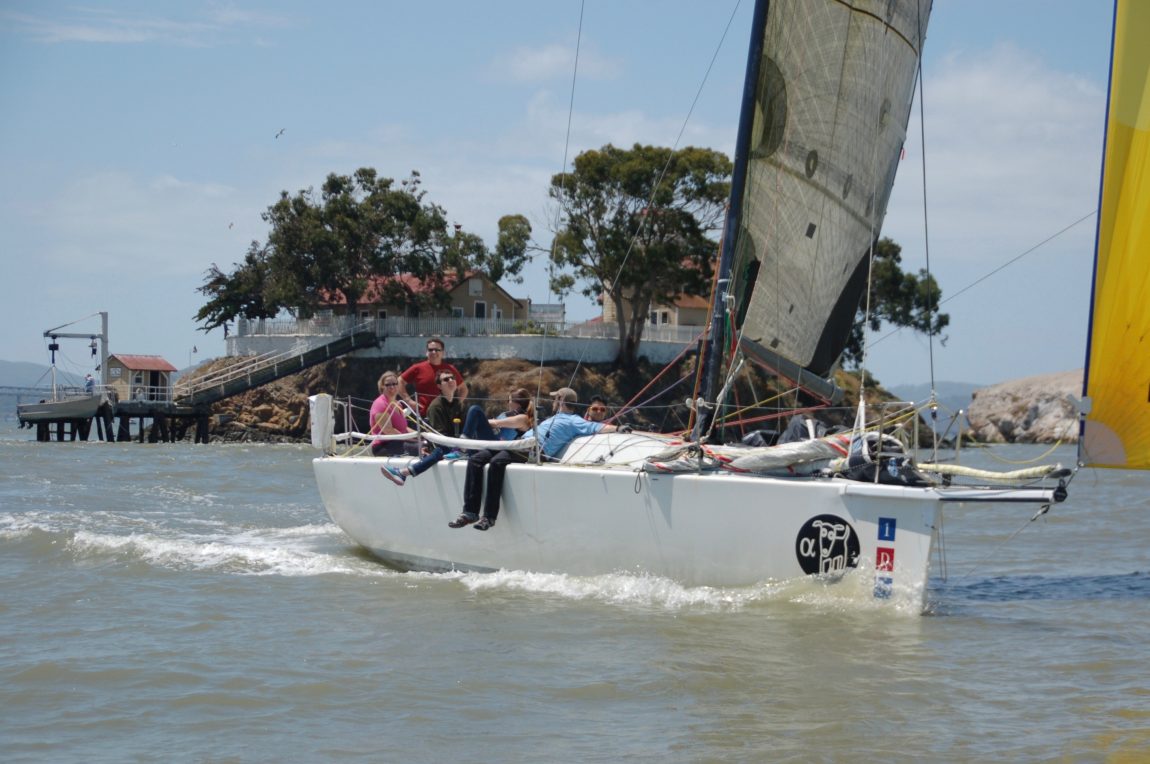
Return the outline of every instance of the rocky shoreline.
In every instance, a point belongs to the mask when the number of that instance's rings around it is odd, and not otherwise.
[[[403,370],[413,361],[407,358],[363,359],[344,358],[331,361],[230,398],[213,406],[210,434],[213,440],[223,442],[299,443],[310,441],[308,396],[326,392],[340,399],[351,399],[358,412],[356,429],[367,430],[366,412],[377,393],[377,378],[386,369]],[[602,395],[615,405],[621,404],[638,392],[637,380],[651,380],[660,370],[643,368],[630,373],[618,372],[611,366],[568,363],[545,367],[525,361],[511,360],[451,360],[468,381],[471,403],[481,403],[496,413],[508,390],[520,387],[547,392],[567,385],[577,390],[581,400],[586,401],[594,394]],[[654,429],[677,424],[672,416],[669,422],[643,418],[635,423]],[[227,363],[228,359],[220,359],[193,371],[197,375],[211,373]],[[655,402],[666,410],[675,402],[665,395]],[[684,391],[676,396],[679,403],[687,395]]]
[[[975,392],[968,413],[972,434],[975,440],[986,443],[1054,443],[1075,440],[1078,432],[1078,416],[1077,401],[1082,393],[1083,371],[1077,370],[1035,376],[999,383]]]
[[[404,369],[411,361],[406,358],[374,359],[339,358],[218,403],[213,408],[211,438],[218,442],[271,443],[302,443],[310,441],[308,396],[325,391],[338,398],[349,398],[365,413],[376,393],[376,381],[384,369]],[[1076,438],[1078,417],[1075,400],[1081,393],[1082,374],[1080,370],[1041,375],[1004,382],[975,391],[967,413],[971,428],[963,433],[964,440],[985,443],[1053,443]],[[495,410],[508,390],[518,387],[547,391],[568,385],[578,391],[582,402],[599,393],[615,406],[632,399],[661,372],[661,367],[627,372],[605,365],[564,364],[545,367],[519,360],[452,361],[467,378],[473,402],[481,402]],[[668,431],[685,427],[688,412],[683,404],[693,374],[689,360],[670,370],[655,387],[663,392],[643,395],[645,415],[630,417],[631,423],[645,429]],[[846,410],[857,403],[857,377],[841,374],[837,382],[847,390]],[[754,399],[768,382],[755,376],[738,393],[743,401]],[[196,370],[193,374],[209,373],[230,361],[219,359]],[[673,384],[675,379],[686,380],[682,385]],[[355,425],[366,429],[366,421]]]

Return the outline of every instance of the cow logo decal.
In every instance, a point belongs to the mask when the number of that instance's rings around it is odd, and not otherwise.
[[[796,553],[799,564],[806,574],[841,575],[849,568],[857,567],[860,551],[860,547],[857,534],[854,529],[846,520],[834,515],[824,514],[812,518],[803,525],[796,539]]]

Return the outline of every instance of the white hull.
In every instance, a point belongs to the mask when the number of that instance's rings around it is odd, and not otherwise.
[[[502,508],[495,526],[487,532],[447,527],[460,512],[467,462],[441,462],[400,488],[380,475],[381,465],[404,466],[411,458],[323,457],[313,461],[319,489],[330,517],[355,541],[382,560],[401,569],[487,571],[509,569],[584,575],[630,572],[663,576],[688,585],[739,586],[804,577],[812,571],[836,575],[851,571],[846,559],[857,548],[854,573],[875,581],[875,596],[923,599],[939,507],[939,494],[931,489],[894,487],[836,479],[791,479],[722,473],[643,474],[625,466],[510,465],[504,486]]]
[[[35,403],[21,404],[17,407],[18,418],[22,421],[50,421],[64,419],[89,419],[95,416],[103,398],[97,394],[87,396]]]

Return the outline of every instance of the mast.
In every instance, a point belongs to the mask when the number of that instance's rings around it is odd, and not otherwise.
[[[764,44],[764,31],[771,0],[757,0],[753,14],[744,86],[736,144],[730,198],[723,232],[714,302],[712,308],[709,339],[704,348],[704,384],[702,393],[704,401],[717,406],[723,355],[724,337],[723,324],[728,301],[735,247],[745,191],[756,95]],[[706,433],[714,416],[714,408],[700,412],[696,431],[700,436]]]

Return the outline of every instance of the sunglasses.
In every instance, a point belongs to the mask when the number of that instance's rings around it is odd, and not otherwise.
[[[443,348],[439,348],[429,347],[426,350],[426,352],[432,352],[439,353],[443,352]]]
[[[439,384],[445,384],[449,382],[456,382],[455,378],[453,377],[447,377],[439,380]]]
[[[399,383],[395,382],[387,382],[383,384],[386,387],[397,387]]]

